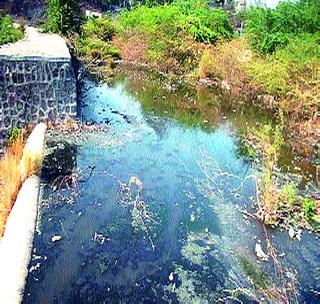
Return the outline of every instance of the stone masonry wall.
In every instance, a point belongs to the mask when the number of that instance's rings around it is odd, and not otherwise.
[[[29,123],[36,123],[47,120],[54,120],[58,118],[64,118],[68,116],[76,116],[77,112],[77,101],[76,78],[71,60],[64,59],[30,58],[15,59],[8,57],[0,57],[0,140],[6,138],[8,130],[13,127],[22,127]]]

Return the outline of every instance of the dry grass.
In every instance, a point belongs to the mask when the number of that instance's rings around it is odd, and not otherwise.
[[[134,63],[138,63],[145,62],[146,60],[146,54],[149,48],[148,44],[145,38],[137,34],[131,32],[127,32],[124,38],[117,37],[113,38],[113,42],[119,50],[121,58],[122,58],[126,61]]]
[[[0,236],[2,236],[4,231],[6,221],[20,188],[22,183],[20,175],[20,171],[19,166],[23,151],[24,143],[24,135],[22,132],[7,149],[4,155],[0,160],[0,225]]]
[[[235,95],[248,96],[256,93],[254,87],[249,84],[249,78],[245,70],[245,64],[253,59],[253,55],[249,48],[247,41],[244,39],[237,39],[231,41],[219,43],[215,47],[211,47],[204,51],[198,67],[198,75],[200,79],[207,78],[214,78],[221,81],[230,88],[231,93]]]
[[[4,155],[0,160],[0,236],[2,236],[4,232],[6,221],[12,208],[22,184],[27,178],[34,174],[38,173],[43,159],[42,145],[40,141],[41,135],[39,132],[44,131],[40,129],[46,129],[46,125],[40,126],[36,126],[38,131],[31,134],[26,143],[26,139],[29,132],[24,129],[17,137],[7,148]]]

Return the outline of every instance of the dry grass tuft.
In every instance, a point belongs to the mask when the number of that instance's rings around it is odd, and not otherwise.
[[[41,167],[44,156],[44,152],[43,150],[46,130],[47,128],[46,124],[40,122],[33,130],[28,139],[24,148],[22,157],[20,163],[20,175],[22,182],[30,176],[38,173]]]
[[[19,166],[23,151],[24,141],[24,135],[22,132],[13,142],[7,149],[4,155],[0,160],[0,236],[2,236],[4,231],[5,224],[8,216],[11,210],[22,183],[20,175],[20,171]]]
[[[140,62],[145,62],[146,60],[146,54],[149,48],[148,44],[145,37],[141,37],[143,36],[130,32],[126,32],[125,38],[121,38],[117,37],[113,38],[113,42],[119,50],[121,58],[129,62],[135,63]]]
[[[25,140],[29,132],[24,130],[18,134],[17,138],[13,140],[11,144],[7,148],[4,155],[0,160],[0,236],[2,236],[4,232],[6,221],[12,208],[22,184],[26,179],[40,170],[43,158],[43,153],[44,136],[46,129],[46,124],[38,124],[29,137],[25,144]]]

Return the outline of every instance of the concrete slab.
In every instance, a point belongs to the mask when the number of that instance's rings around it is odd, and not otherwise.
[[[26,279],[28,272],[28,265],[30,260],[34,234],[34,230],[37,216],[38,205],[39,187],[39,177],[33,176],[26,180],[22,187],[6,224],[6,228],[5,233],[0,242],[0,267],[1,271],[0,278],[0,303],[13,304],[21,303]]]

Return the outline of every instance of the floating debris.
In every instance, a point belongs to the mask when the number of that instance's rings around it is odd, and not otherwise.
[[[255,251],[258,258],[263,261],[267,261],[269,257],[267,254],[266,255],[262,249],[261,245],[258,243],[256,243],[255,247]]]
[[[53,243],[61,240],[63,238],[59,235],[54,235],[51,240],[52,242]]]
[[[293,239],[295,235],[295,232],[293,228],[291,227],[290,226],[288,233],[291,239],[292,238]]]
[[[174,275],[172,271],[169,276],[169,281],[173,282],[172,281],[174,280]]]
[[[106,239],[106,238],[102,233],[98,233],[96,231],[93,238],[94,242],[99,243],[101,245],[103,245]]]

